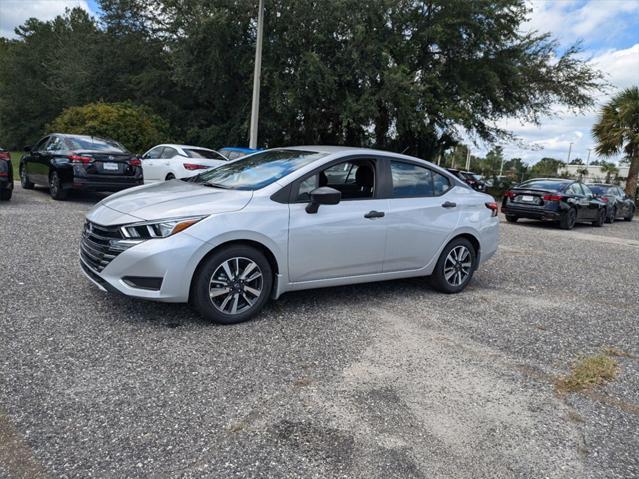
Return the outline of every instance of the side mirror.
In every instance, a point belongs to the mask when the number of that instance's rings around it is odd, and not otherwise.
[[[319,187],[310,192],[311,201],[306,207],[306,212],[310,214],[316,214],[320,205],[337,205],[341,200],[341,192],[331,187]]]
[[[32,150],[31,146],[26,146],[22,149],[26,152],[30,152]]]

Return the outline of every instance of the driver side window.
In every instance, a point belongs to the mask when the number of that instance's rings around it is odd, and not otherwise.
[[[336,164],[322,170],[303,180],[299,185],[296,201],[301,202],[308,202],[310,199],[310,193],[316,188],[324,186],[334,188],[342,193],[342,200],[365,199],[373,198],[374,196],[376,181],[376,172],[375,168],[376,164],[375,160],[358,159],[343,162]]]
[[[164,148],[165,147],[157,147],[152,149],[145,155],[143,159],[156,159],[160,158],[161,155]]]
[[[45,146],[49,139],[49,137],[45,137],[39,141],[33,149],[35,151],[43,151],[45,148]]]

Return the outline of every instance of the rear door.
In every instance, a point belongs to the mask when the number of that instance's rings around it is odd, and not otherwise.
[[[142,165],[145,184],[160,181],[161,166],[159,162],[163,161],[160,158],[164,149],[164,146],[158,146],[153,148],[142,156]]]
[[[383,271],[390,272],[420,269],[429,264],[457,225],[463,205],[457,203],[450,192],[453,188],[451,181],[445,176],[423,165],[404,160],[391,160],[389,164],[392,183],[390,203],[386,221],[387,225],[387,238]]]

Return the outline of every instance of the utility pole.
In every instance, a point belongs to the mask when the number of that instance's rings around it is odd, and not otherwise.
[[[250,124],[250,136],[249,147],[254,149],[257,148],[258,128],[259,106],[261,71],[262,47],[264,23],[264,0],[259,0],[259,5],[257,29],[256,47],[254,71],[253,86],[252,106]]]
[[[467,148],[467,152],[466,167],[466,171],[469,171],[470,169],[470,160],[471,156],[470,152],[470,148]]]
[[[573,144],[573,142],[570,142],[569,144],[568,157],[567,161],[568,165],[570,163],[571,149],[571,148]]]
[[[586,166],[588,169],[589,165],[589,160],[591,152],[591,149],[587,149],[588,153],[587,155]]]

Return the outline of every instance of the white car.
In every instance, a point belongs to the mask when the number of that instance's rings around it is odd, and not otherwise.
[[[228,159],[214,150],[195,146],[171,144],[161,144],[150,149],[141,157],[144,179],[144,183],[153,183],[175,179],[189,178],[209,169],[225,164]]]
[[[444,293],[459,293],[469,283],[475,270],[497,251],[499,222],[496,202],[492,197],[474,190],[447,171],[425,161],[405,155],[359,148],[307,146],[261,151],[206,172],[189,182],[175,181],[141,186],[108,196],[88,212],[80,252],[82,270],[100,288],[135,297],[171,302],[189,302],[206,318],[226,324],[243,321],[258,313],[268,299],[290,291],[429,275],[433,286]]]

